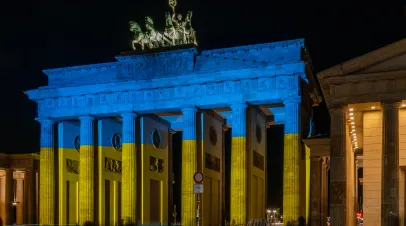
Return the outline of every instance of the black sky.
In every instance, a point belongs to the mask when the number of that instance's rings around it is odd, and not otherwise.
[[[38,126],[35,120],[35,104],[26,99],[22,91],[46,85],[47,77],[41,73],[42,69],[110,61],[122,51],[129,50],[131,37],[128,27],[128,20],[134,20],[144,24],[143,18],[148,15],[152,16],[157,26],[161,28],[164,24],[164,13],[169,10],[166,0],[127,0],[113,1],[38,0],[34,1],[2,1],[0,9],[0,65],[2,105],[1,115],[2,127],[2,152],[33,152],[39,149]],[[193,24],[197,32],[198,40],[202,49],[209,49],[301,38],[305,38],[312,57],[316,72],[398,40],[405,36],[406,31],[403,3],[399,1],[378,1],[374,3],[370,1],[298,1],[252,0],[248,1],[228,0],[178,0],[178,11],[186,12],[189,8],[194,11]],[[319,133],[328,132],[328,127],[321,125]]]

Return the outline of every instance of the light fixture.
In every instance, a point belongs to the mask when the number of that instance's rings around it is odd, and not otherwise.
[[[352,128],[352,132],[355,132],[357,130],[353,129]]]
[[[355,127],[353,124],[352,128],[354,129]]]
[[[353,116],[353,113],[349,113],[350,116]]]
[[[350,117],[351,120],[354,120],[354,117]]]
[[[353,111],[353,108],[350,108],[349,111]]]
[[[372,105],[371,109],[375,109],[377,107],[373,106]]]
[[[404,103],[400,106],[405,107],[406,107],[406,104]]]
[[[350,123],[353,125],[356,123],[352,122]]]

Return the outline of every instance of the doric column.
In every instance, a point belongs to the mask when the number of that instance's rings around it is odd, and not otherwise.
[[[13,170],[11,169],[4,169],[4,175],[3,173],[0,177],[1,183],[0,182],[1,187],[0,192],[0,216],[2,219],[3,225],[10,225],[14,223],[12,217],[12,213],[13,213],[11,204],[13,201],[13,194],[14,188],[13,190],[14,185],[13,176]]]
[[[193,176],[197,169],[197,157],[196,134],[196,118],[197,108],[186,108],[181,110],[183,114],[182,155],[182,171],[181,204],[181,217],[182,225],[192,226],[196,225],[196,197],[193,191]]]
[[[16,218],[16,223],[19,224],[24,224],[27,222],[24,222],[24,207],[26,199],[25,201],[24,197],[24,176],[22,173],[18,172],[14,173],[16,174],[15,179],[17,183],[16,184],[16,198],[17,202],[16,211],[17,209]]]
[[[230,216],[231,224],[240,225],[246,225],[247,217],[247,166],[247,151],[246,138],[247,132],[246,121],[247,119],[246,114],[248,105],[245,102],[240,104],[235,104],[230,106],[232,110],[232,128],[231,132],[232,134],[231,157],[231,182],[230,189],[231,187],[230,200]]]
[[[54,138],[55,134],[54,127],[54,120],[43,119],[45,120],[38,120],[41,124],[40,147],[40,193],[39,224],[42,225],[54,225],[55,215],[55,164],[54,155],[55,157],[54,148]]]
[[[35,216],[36,204],[35,206],[36,198],[36,188],[35,190],[36,184],[36,177],[34,169],[27,169],[24,176],[24,190],[25,196],[24,194],[25,200],[25,205],[24,205],[26,215],[24,224],[25,223],[32,224],[35,224]]]
[[[346,141],[346,107],[338,107],[330,109],[331,119],[331,144],[330,161],[331,165],[330,172],[330,209],[331,225],[346,225],[347,215],[347,211],[346,207],[347,201],[347,172],[346,168],[347,164]]]
[[[322,191],[321,202],[321,220],[322,224],[320,225],[326,225],[327,221],[328,213],[328,174],[329,165],[328,167],[329,162],[328,161],[328,157],[326,157],[322,158],[321,178],[321,187]]]
[[[226,205],[226,180],[226,169],[227,171],[225,159],[226,147],[225,145],[226,141],[226,133],[229,129],[229,127],[228,126],[223,124],[222,127],[222,159],[221,163],[222,169],[221,167],[222,177],[222,198],[221,203],[222,201],[222,205],[221,224],[223,224],[226,220],[226,215],[227,209],[228,207]]]
[[[321,226],[321,200],[322,192],[321,188],[322,184],[321,177],[321,161],[320,157],[311,157],[311,172],[310,176],[311,176],[310,182],[311,186],[311,199],[310,197],[311,203],[311,225],[314,226]]]
[[[137,209],[136,211],[137,201],[137,165],[136,134],[136,119],[137,115],[134,113],[122,113],[123,125],[123,137],[122,160],[122,217],[125,223],[136,223]]]
[[[284,101],[285,107],[285,115],[284,148],[284,161],[283,184],[283,217],[284,225],[287,225],[288,223],[297,222],[300,215],[300,179],[299,166],[301,158],[300,145],[300,100],[290,100]]]
[[[94,146],[94,118],[90,116],[84,116],[80,118],[80,148],[79,179],[79,224],[83,226],[86,222],[90,222],[94,223],[95,217],[94,211],[95,209],[94,202],[95,198],[95,194],[94,185],[95,181],[94,173],[95,175],[94,166],[94,157],[95,153]]]
[[[399,188],[398,190],[399,182],[398,164],[399,158],[399,102],[392,102],[390,103],[381,103],[383,111],[383,120],[382,129],[383,133],[382,152],[382,180],[381,187],[382,185],[381,208],[381,222],[382,226],[391,226],[399,223],[394,222],[399,216]]]

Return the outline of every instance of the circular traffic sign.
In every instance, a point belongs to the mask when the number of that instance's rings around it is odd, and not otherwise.
[[[194,181],[197,183],[202,183],[204,179],[204,176],[202,172],[196,172],[193,177]]]

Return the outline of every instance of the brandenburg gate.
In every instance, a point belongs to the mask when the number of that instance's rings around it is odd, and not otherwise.
[[[173,152],[171,134],[178,131],[182,131],[181,158],[181,209],[177,211],[183,225],[196,225],[196,196],[193,192],[193,174],[200,170],[205,176],[201,207],[201,225],[220,225],[225,221],[223,195],[230,193],[230,223],[238,225],[246,224],[248,219],[265,218],[267,186],[272,186],[272,180],[266,180],[266,144],[266,131],[267,125],[285,123],[284,154],[284,222],[295,221],[306,213],[305,195],[301,188],[305,186],[300,178],[299,168],[304,164],[302,134],[307,132],[312,105],[317,105],[321,99],[312,72],[311,63],[303,39],[223,49],[202,51],[197,47],[194,32],[190,25],[191,13],[187,15],[184,23],[180,23],[182,16],[176,15],[172,1],[173,17],[167,15],[167,29],[161,34],[154,28],[152,18],[146,17],[147,32],[140,33],[140,26],[134,22],[129,23],[135,35],[133,43],[135,50],[118,55],[115,62],[47,70],[48,86],[26,92],[29,98],[38,104],[38,121],[41,125],[40,176],[40,200],[39,215],[40,225],[69,224],[92,222],[101,225],[115,225],[119,223],[149,225],[170,225],[172,217],[172,176]],[[231,127],[231,169],[225,168],[223,129]],[[224,171],[231,171],[231,183],[226,190]]]

